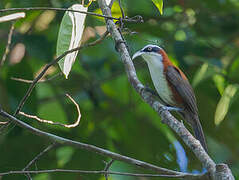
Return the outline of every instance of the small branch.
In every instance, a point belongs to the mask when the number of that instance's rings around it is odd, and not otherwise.
[[[18,19],[23,18],[25,17],[25,13],[23,12],[18,12],[20,13],[15,13],[8,15],[0,17],[0,23],[10,21],[14,21]]]
[[[54,143],[50,145],[41,152],[33,159],[27,164],[28,165],[21,170],[24,171],[30,168],[30,166],[36,162],[40,157],[49,151],[54,147],[55,147],[55,144]]]
[[[102,148],[96,147],[97,146],[87,144],[57,136],[53,134],[42,131],[27,124],[23,122],[15,117],[0,109],[0,116],[4,117],[12,121],[22,128],[26,129],[32,133],[39,136],[46,138],[51,141],[62,145],[67,145],[86,150],[92,152],[97,153],[103,156],[109,157],[115,160],[117,160],[146,169],[150,170],[166,175],[174,175],[182,177],[187,177],[192,179],[200,177],[201,175],[192,174],[188,173],[184,173],[175,171],[160,167],[138,160],[125,156],[106,150]],[[0,175],[4,175],[5,174],[0,174]]]
[[[49,120],[45,120],[38,117],[34,115],[30,115],[20,111],[19,114],[29,118],[34,119],[42,123],[45,123],[54,125],[58,125],[68,128],[72,128],[78,126],[80,122],[81,116],[80,110],[79,106],[70,95],[66,94],[67,97],[73,102],[77,109],[78,115],[78,117],[75,123],[71,124],[68,125],[57,122],[54,122]]]
[[[0,69],[1,67],[2,66],[3,66],[7,56],[10,50],[11,40],[12,42],[12,37],[14,29],[15,22],[13,22],[10,29],[8,36],[8,39],[5,51],[4,53],[0,64]]]
[[[0,176],[3,176],[17,174],[32,174],[49,173],[61,172],[68,173],[72,173],[89,174],[103,174],[101,175],[107,174],[107,175],[111,174],[125,176],[143,177],[157,177],[174,178],[183,178],[186,176],[180,175],[170,175],[154,174],[132,173],[119,172],[113,171],[100,171],[94,170],[96,171],[77,170],[59,169],[50,169],[48,170],[29,171],[11,171],[0,173]]]
[[[61,75],[62,75],[61,71],[60,73],[58,73],[47,79],[41,79],[37,82],[39,83],[42,83],[50,81]],[[9,79],[14,80],[20,82],[31,84],[29,83],[33,83],[33,80],[29,80],[15,77],[12,77]]]
[[[110,10],[111,9],[115,0],[111,0],[110,4],[109,5]]]
[[[111,161],[107,163],[108,162],[104,162],[106,163],[106,165],[104,169],[104,171],[109,172],[109,169],[112,164],[113,164],[114,160],[112,159]],[[108,180],[108,175],[110,174],[106,173],[103,175],[105,176],[105,180]]]

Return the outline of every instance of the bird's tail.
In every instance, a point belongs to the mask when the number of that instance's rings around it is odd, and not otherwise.
[[[196,139],[199,140],[205,151],[208,153],[208,150],[205,138],[201,124],[199,120],[199,118],[197,114],[193,114],[189,112],[185,113],[183,115],[186,121],[192,126],[194,133]]]
[[[201,124],[199,120],[198,115],[194,115],[193,118],[192,120],[191,118],[192,123],[191,123],[196,139],[199,140],[205,151],[208,153],[208,150],[205,138]]]

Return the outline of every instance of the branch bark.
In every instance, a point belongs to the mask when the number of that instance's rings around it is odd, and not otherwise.
[[[32,174],[49,173],[62,172],[67,173],[71,173],[88,174],[100,174],[105,175],[105,174],[109,175],[111,174],[125,176],[143,177],[157,177],[174,178],[181,178],[184,176],[178,175],[170,175],[152,174],[147,174],[139,173],[141,174],[135,173],[119,172],[113,171],[97,170],[93,171],[81,170],[61,169],[47,169],[49,170],[45,170],[27,171],[10,171],[2,173],[0,173],[0,176],[3,176],[17,174]]]
[[[162,122],[166,124],[180,136],[188,147],[193,151],[196,156],[201,162],[204,167],[208,170],[214,180],[216,173],[216,165],[214,162],[205,151],[198,140],[195,139],[188,130],[184,127],[183,123],[181,123],[172,116],[168,111],[164,110],[163,106],[151,96],[151,93],[145,91],[143,84],[138,80],[134,66],[128,51],[124,40],[117,27],[113,21],[109,19],[105,19],[107,26],[107,28],[116,44],[119,53],[121,57],[122,62],[124,63],[126,72],[129,80],[131,84],[140,95],[144,101],[150,105],[161,117],[163,121]],[[111,12],[110,8],[106,5],[105,0],[98,0],[99,7],[101,8],[103,14],[107,16],[111,16]],[[233,177],[232,175],[229,177]],[[227,171],[230,172],[232,171]]]

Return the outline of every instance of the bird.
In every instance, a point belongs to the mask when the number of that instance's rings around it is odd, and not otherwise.
[[[185,74],[177,67],[171,62],[166,52],[160,46],[148,44],[140,50],[135,53],[132,57],[132,61],[137,57],[142,56],[146,62],[148,66],[152,81],[157,93],[161,100],[164,106],[168,110],[175,110],[182,115],[183,119],[192,127],[196,139],[199,140],[205,151],[208,152],[208,150],[205,138],[201,124],[199,119],[198,110],[197,106],[196,99],[193,89],[188,80]]]

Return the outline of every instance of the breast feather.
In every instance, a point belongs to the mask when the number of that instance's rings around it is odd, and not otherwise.
[[[164,74],[163,65],[161,61],[154,62],[152,61],[148,61],[147,63],[148,65],[152,80],[156,90],[163,101],[170,105],[172,105],[174,104],[173,97],[171,90],[169,88],[168,84],[166,80],[166,76]]]

